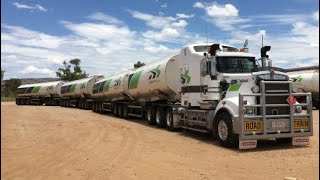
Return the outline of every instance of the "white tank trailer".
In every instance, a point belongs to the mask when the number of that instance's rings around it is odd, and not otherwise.
[[[26,105],[30,104],[39,105],[43,105],[44,102],[46,106],[47,105],[60,105],[61,92],[61,88],[64,82],[62,81],[57,81],[53,82],[48,82],[31,84],[27,84],[19,86],[17,92],[16,104],[19,105]]]
[[[61,106],[66,107],[79,107],[82,109],[89,109],[91,108],[92,96],[92,90],[94,83],[105,77],[102,75],[96,75],[90,77],[77,80],[68,82],[64,84],[61,88],[61,97],[62,95],[61,102]]]
[[[142,116],[141,104],[163,101],[165,103],[174,103],[180,101],[180,95],[181,85],[180,72],[178,71],[180,64],[179,60],[176,55],[172,55],[154,63],[144,66],[134,70],[129,70],[102,80],[94,84],[93,92],[95,99],[94,110],[98,112],[107,111],[111,111],[120,116]]]
[[[312,98],[313,106],[319,109],[319,70],[312,70],[314,71],[304,72],[288,72],[290,78],[293,82],[294,87],[297,92],[311,92],[312,94]]]

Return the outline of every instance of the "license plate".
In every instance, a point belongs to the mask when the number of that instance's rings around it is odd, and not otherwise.
[[[252,120],[254,121],[244,121],[244,131],[262,131],[263,125],[262,121],[256,120]]]
[[[295,120],[294,121],[294,129],[304,129],[309,128],[309,124],[308,119],[297,119]]]
[[[285,126],[285,122],[283,121],[272,121],[272,128],[284,128]]]

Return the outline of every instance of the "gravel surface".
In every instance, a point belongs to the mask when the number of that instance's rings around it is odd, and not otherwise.
[[[217,142],[204,134],[188,131],[171,132],[148,125],[145,121],[140,119],[126,120],[107,115],[98,114],[91,111],[70,108],[39,106],[18,106],[11,102],[1,102],[1,179],[17,179],[129,179],[251,179],[283,179],[289,177],[308,180],[319,179],[319,111],[314,111],[314,135],[311,139],[311,146],[296,147],[286,144],[279,144],[272,140],[259,142],[257,149],[241,151],[236,149],[229,149],[221,147]]]

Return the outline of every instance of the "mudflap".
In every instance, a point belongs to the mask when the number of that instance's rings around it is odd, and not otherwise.
[[[239,149],[252,149],[257,147],[257,140],[242,140],[244,141],[239,141]]]
[[[310,137],[293,137],[292,140],[292,145],[310,145]]]

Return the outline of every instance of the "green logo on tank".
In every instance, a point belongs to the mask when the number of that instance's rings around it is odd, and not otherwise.
[[[71,93],[74,93],[75,91],[76,84],[72,84],[70,90]]]
[[[115,79],[114,87],[120,86],[121,84],[121,77],[119,77],[116,81]]]
[[[296,77],[291,78],[293,79],[293,82],[301,82],[303,79],[302,75],[300,75]]]
[[[182,84],[185,84],[190,82],[191,78],[189,75],[189,70],[187,70],[187,72],[186,70],[184,74],[181,74],[181,80]]]
[[[238,84],[234,84],[229,87],[227,91],[238,91],[240,88],[241,84],[239,82]]]
[[[160,69],[160,65],[159,65],[154,69],[153,69],[148,73],[152,73],[151,74],[149,77],[149,81],[151,79],[158,78],[160,75],[160,71],[161,73]]]
[[[48,85],[47,90],[52,90],[53,89],[53,85],[49,86]]]
[[[110,85],[110,84],[112,80],[113,79],[109,79],[108,81],[107,79],[103,87],[103,92],[108,92]]]
[[[143,71],[142,69],[141,71],[135,72],[136,73],[129,75],[133,77],[130,78],[129,89],[133,89],[137,88],[138,82],[141,75]]]
[[[33,88],[31,92],[32,93],[38,93],[41,87],[42,86],[37,86],[33,87]]]

